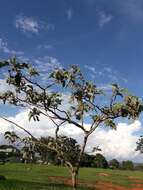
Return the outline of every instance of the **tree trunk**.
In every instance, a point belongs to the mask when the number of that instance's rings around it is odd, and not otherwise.
[[[76,190],[77,188],[77,174],[74,170],[74,172],[72,172],[72,182],[73,190]]]
[[[72,176],[72,182],[73,190],[76,190],[77,188],[77,178],[79,171],[80,166],[80,162],[83,156],[84,152],[88,137],[88,134],[86,134],[84,138],[84,142],[81,150],[80,153],[77,164],[76,169],[73,170],[71,174]]]

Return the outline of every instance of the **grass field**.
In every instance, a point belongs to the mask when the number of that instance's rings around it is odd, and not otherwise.
[[[51,166],[29,165],[21,164],[7,164],[3,165],[0,165],[0,175],[3,175],[8,179],[4,181],[0,181],[0,190],[68,190],[72,189],[68,186],[64,185],[61,177],[63,177],[63,179],[67,178],[67,181],[70,177],[70,176],[66,168],[63,167]],[[143,172],[135,171],[128,171],[114,170],[106,169],[86,168],[81,168],[79,176],[79,181],[80,181],[86,184],[95,184],[100,181],[101,182],[107,182],[120,185],[129,188],[131,187],[133,183],[136,184],[137,182],[132,180],[131,181],[132,177],[139,179],[140,179],[140,183],[143,183]],[[85,184],[84,187],[80,187],[79,189],[81,190],[85,190],[90,189],[85,187]],[[32,167],[31,171],[29,168]]]

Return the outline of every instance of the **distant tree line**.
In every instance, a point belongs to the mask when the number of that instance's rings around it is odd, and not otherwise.
[[[42,164],[44,164],[63,165],[61,158],[59,160],[57,153],[53,150],[47,149],[47,147],[45,147],[39,144],[38,146],[32,145],[28,139],[28,144],[25,138],[24,143],[22,148],[19,151],[18,149],[14,147],[17,151],[15,152],[13,151],[8,153],[5,151],[1,151],[1,149],[6,149],[10,147],[12,148],[12,145],[2,145],[0,146],[0,161],[6,161],[4,162],[11,161],[16,161],[19,159],[10,159],[15,157],[18,158],[18,156],[20,161],[26,163],[31,162],[36,163],[38,162]],[[133,161],[128,160],[120,162],[116,159],[113,159],[109,161],[100,153],[93,154],[92,151],[89,155],[89,153],[84,153],[83,157],[80,163],[80,167],[85,167],[102,168],[119,169],[128,170],[132,170],[136,169],[139,170],[143,170],[143,165],[139,164],[134,165]],[[69,160],[74,165],[76,165],[76,161],[78,156],[80,147],[75,139],[64,136],[61,136],[59,140],[60,146],[60,150],[63,154],[63,159]],[[53,141],[56,139],[53,137],[42,137],[38,140],[40,140],[41,144],[58,143]],[[8,135],[10,136],[10,132]]]
[[[135,168],[134,164],[132,161],[128,160],[123,161],[120,163],[117,159],[113,159],[109,161],[100,153],[92,154],[94,153],[88,154],[89,153],[84,153],[83,157],[80,163],[80,167],[84,167],[103,168],[119,169],[130,170],[134,170]],[[71,138],[65,137],[66,136],[62,137],[64,139],[63,146],[68,148],[64,152],[64,157],[68,157],[66,158],[71,161],[75,164],[76,164],[76,158],[78,155],[79,150],[79,145],[78,145],[76,140]],[[58,165],[62,164],[60,159],[59,161],[58,158],[55,152],[50,150],[48,150],[45,148],[40,148],[36,150],[38,151],[43,162],[51,163],[51,164]],[[48,143],[51,141],[50,137],[41,137],[41,142]]]

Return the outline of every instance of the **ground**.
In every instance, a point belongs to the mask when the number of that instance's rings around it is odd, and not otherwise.
[[[49,166],[43,165],[45,166],[36,165],[14,164],[6,164],[4,165],[0,165],[0,175],[4,175],[7,179],[7,180],[0,181],[0,190],[70,190],[71,181],[70,176],[66,168],[62,167],[54,166]],[[128,171],[114,170],[106,169],[86,168],[81,168],[78,180],[78,185],[80,186],[79,190],[85,190],[89,189],[102,190],[143,190],[143,172],[135,171]]]

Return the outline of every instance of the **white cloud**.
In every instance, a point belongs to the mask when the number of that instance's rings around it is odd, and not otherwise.
[[[127,20],[131,22],[142,21],[143,19],[143,1],[141,0],[113,0],[115,1],[110,1],[110,8],[114,8],[112,9],[115,10],[118,15],[123,16],[123,19],[129,19]],[[106,0],[85,0],[87,5],[91,5],[93,8],[93,5],[96,5],[100,7],[102,6],[107,7],[109,6],[109,2]]]
[[[39,25],[38,21],[35,19],[31,17],[26,17],[22,15],[18,16],[17,16],[15,24],[16,28],[20,29],[24,32],[31,32],[36,34],[39,33],[40,26]]]
[[[36,19],[32,17],[28,17],[23,15],[19,15],[16,17],[15,24],[16,28],[19,29],[24,32],[30,32],[36,34],[38,34],[39,33],[41,29],[52,30],[54,30],[55,26],[52,24],[48,23],[48,24],[44,22],[37,20]]]
[[[28,57],[24,55],[19,55],[21,56],[17,56],[17,60],[18,59],[22,62],[26,62],[31,64],[31,60],[30,57]]]
[[[24,61],[29,63],[35,67],[38,71],[40,75],[39,77],[38,75],[38,81],[40,77],[40,81],[42,85],[47,84],[47,82],[49,79],[49,73],[54,69],[58,68],[62,68],[62,65],[60,61],[56,58],[51,56],[35,57],[31,56],[31,57],[22,56],[18,56],[18,58],[20,61]]]
[[[66,11],[67,19],[70,20],[71,20],[73,16],[73,10],[74,9],[70,8]]]
[[[38,137],[42,135],[44,135],[44,133],[47,135],[51,135],[52,132],[48,132],[50,128],[47,128],[47,120],[46,120],[42,118],[41,121],[42,122],[35,122],[33,121],[29,122],[28,117],[28,111],[26,110],[27,111],[22,111],[14,117],[9,117],[9,119],[14,121],[18,123],[20,125],[24,127],[25,127],[25,129],[29,130],[32,134]],[[17,134],[28,135],[25,133],[24,132],[13,125],[9,124],[10,123],[3,121],[5,120],[0,119],[1,126],[0,131],[2,133],[3,133],[8,130],[13,130],[17,132],[19,133]],[[48,127],[52,126],[51,125],[51,123],[48,119]]]
[[[99,71],[95,68],[97,67],[86,65],[83,66],[86,68],[89,72],[90,70],[90,75],[93,80],[97,77],[102,75],[103,74],[102,71]]]
[[[94,80],[95,82],[95,79],[97,84],[98,82],[98,85],[102,86],[106,87],[105,86],[109,87],[109,83],[110,84],[114,82],[118,83],[122,83],[124,84],[128,82],[128,80],[124,77],[119,74],[120,73],[115,70],[114,70],[107,65],[106,66],[102,64],[100,64],[100,68],[101,68],[103,69],[99,69],[99,68],[95,66],[85,65],[84,66],[89,72],[90,70],[90,75],[93,81]],[[97,65],[98,67],[98,64]]]
[[[36,63],[36,65],[39,69],[40,71],[44,71],[52,69],[59,67],[61,67],[61,65],[59,61],[55,57],[49,56],[45,56],[43,57],[39,57],[35,59],[33,59],[34,63]]]
[[[50,76],[48,75],[51,70],[53,71],[53,69],[60,68],[62,67],[60,62],[59,61],[59,60],[54,57],[50,56],[43,56],[45,57],[40,57],[32,59],[32,61],[36,66],[40,73],[40,77],[41,76],[43,81],[47,81],[45,80]]]
[[[93,9],[95,6],[103,8],[104,7],[106,11],[111,10],[116,13],[118,18],[119,16],[123,19],[123,23],[124,23],[124,19],[128,19],[128,22],[133,23],[135,22],[136,23],[137,21],[142,22],[143,18],[143,1],[141,0],[109,0],[111,1],[103,0],[85,0],[83,1],[87,4],[85,5],[88,6]],[[127,24],[126,21],[125,24]],[[109,5],[110,2],[110,7]],[[110,16],[109,19],[110,21]],[[109,7],[111,8],[108,8]],[[108,22],[108,19],[107,20]]]
[[[112,88],[111,84],[100,84],[99,87],[100,88],[106,91],[111,91],[112,89]]]
[[[91,71],[92,72],[94,73],[92,74],[96,74],[96,70],[95,67],[87,65],[85,65],[85,68]]]
[[[88,144],[90,148],[90,144],[97,145],[99,145],[102,150],[102,153],[107,157],[111,159],[112,158],[116,158],[121,160],[126,159],[133,159],[131,160],[138,159],[139,161],[140,157],[139,152],[135,151],[136,147],[136,143],[139,137],[139,136],[135,134],[141,130],[141,124],[139,121],[135,121],[135,122],[131,124],[123,123],[119,123],[117,126],[117,130],[110,130],[98,129],[91,137]],[[93,140],[96,139],[96,141]]]
[[[8,85],[5,81],[6,80],[0,79],[0,92],[6,92],[7,90],[11,90],[11,86]]]
[[[139,154],[140,153],[135,151],[136,145],[136,141],[137,141],[139,137],[137,134],[141,129],[141,125],[140,121],[135,121],[135,122],[131,124],[123,123],[119,123],[117,126],[117,130],[108,130],[104,128],[98,128],[90,137],[87,145],[87,149],[85,150],[90,151],[93,147],[99,145],[102,150],[102,154],[106,156],[108,159],[115,158],[122,160],[128,159],[136,161],[140,161],[143,157]],[[28,121],[28,111],[22,111],[14,117],[12,117],[8,118],[18,123],[23,126],[28,130],[34,135],[37,137],[44,136],[54,136],[55,127],[54,126],[52,122],[48,119],[44,117],[41,117],[40,122]],[[68,124],[68,125],[62,127],[60,133],[75,138],[81,143],[83,139],[83,134],[81,130],[76,128],[76,127]],[[20,129],[17,130],[16,127],[12,126],[8,123],[0,119],[1,126],[0,131],[1,134],[8,130],[12,130],[17,131],[20,135],[24,135],[23,131],[19,130]],[[90,125],[86,124],[84,125],[87,127]]]
[[[107,14],[105,11],[101,11],[97,10],[98,18],[98,23],[101,29],[103,27],[112,21],[113,17],[111,14]]]
[[[0,51],[1,49],[4,53],[8,54],[17,55],[23,55],[24,53],[25,52],[19,51],[18,51],[11,49],[8,47],[8,43],[1,38],[0,39]]]

